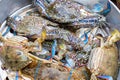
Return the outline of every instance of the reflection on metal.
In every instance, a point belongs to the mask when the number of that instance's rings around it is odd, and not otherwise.
[[[13,13],[17,10],[21,8],[22,7],[27,6],[25,5],[31,4],[32,0],[0,0],[0,6],[3,6],[1,7],[0,8],[0,23],[2,23],[7,17],[8,16]]]

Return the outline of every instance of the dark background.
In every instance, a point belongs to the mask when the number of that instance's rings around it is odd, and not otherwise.
[[[120,0],[110,0],[112,1],[117,5],[120,10]]]
[[[117,1],[117,0],[110,0],[113,1],[116,5]]]

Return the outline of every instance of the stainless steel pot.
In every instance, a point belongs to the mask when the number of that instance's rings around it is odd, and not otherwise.
[[[0,24],[2,24],[2,23],[7,17],[8,16],[10,15],[15,11],[21,8],[22,7],[27,6],[25,5],[31,4],[32,0],[0,0]],[[107,16],[107,21],[113,24],[114,25],[119,25],[117,26],[111,26],[114,27],[120,30],[120,10],[115,6],[113,2],[110,1],[112,9],[111,11]],[[120,57],[120,42],[118,42],[119,54]],[[119,72],[118,80],[120,80],[120,74]],[[91,1],[89,0],[88,0],[86,1]],[[120,62],[120,59],[119,60]]]

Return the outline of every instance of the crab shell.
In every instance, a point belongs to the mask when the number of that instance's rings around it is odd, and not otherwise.
[[[77,2],[72,0],[34,0],[34,4],[38,9],[38,10],[41,14],[41,15],[46,17],[53,21],[57,22],[58,23],[70,23],[76,21],[81,20],[88,17],[93,16],[98,16],[98,14],[92,12],[91,13],[89,9]]]
[[[0,54],[1,54],[0,56],[3,62],[3,67],[5,67],[5,68],[13,70],[13,71],[20,70],[25,67],[29,65],[29,67],[33,67],[36,66],[37,62],[37,60],[28,56],[28,54],[29,48],[25,48],[23,45],[27,43],[28,43],[28,39],[26,37],[18,36],[14,36],[9,38],[3,39],[5,38],[1,37],[3,40],[3,46],[1,46]]]
[[[32,60],[28,58],[27,54],[24,50],[16,48],[17,47],[7,46],[3,46],[0,53],[2,55],[0,56],[3,61],[3,66],[6,68],[14,71],[19,70],[23,68],[32,62]]]
[[[60,71],[57,69],[55,69],[59,67],[57,66],[53,66],[52,68],[48,66],[50,65],[48,63],[47,65],[43,63],[38,63],[38,66],[34,67],[35,68],[31,68],[25,67],[27,68],[23,69],[22,70],[23,75],[28,77],[34,80],[34,79],[39,80],[39,79],[42,80],[51,80],[52,77],[52,80],[66,80],[67,79],[67,75],[69,75],[69,72],[64,71]],[[61,69],[66,70],[64,68]],[[61,77],[61,79],[57,79],[60,78]],[[37,73],[36,71],[37,69]]]
[[[7,23],[13,30],[17,32],[17,35],[27,36],[28,35],[38,35],[42,32],[42,28],[45,27],[53,26],[57,26],[57,24],[51,22],[41,17],[35,16],[24,16],[24,18],[18,21],[16,21],[16,20],[12,18],[8,18]]]
[[[35,68],[31,68],[25,67],[27,68],[22,69],[23,76],[29,77],[30,78],[34,80],[34,79],[39,80],[39,79],[42,80],[68,80],[68,79],[70,75],[70,71],[67,70],[66,72],[66,67],[58,65],[49,64],[47,63],[48,64],[43,63],[39,63],[38,61],[38,66],[34,67]],[[69,80],[86,80],[86,76],[85,75],[87,71],[85,67],[82,67],[78,69],[72,71],[71,79]]]
[[[71,35],[71,32],[63,29],[51,27],[53,26],[51,25],[56,26],[58,25],[56,24],[51,22],[42,18],[43,17],[29,16],[25,16],[23,20],[19,21],[16,21],[12,19],[8,19],[8,25],[10,25],[12,29],[13,29],[19,34],[17,35],[22,35],[24,36],[31,35],[28,37],[32,38],[30,37],[35,38],[33,37],[37,38],[40,37],[41,33],[42,35],[43,27],[45,27],[46,31],[46,39],[53,39],[58,38],[63,39],[69,43],[73,44],[74,46],[79,48],[79,44],[77,44],[81,41],[76,37],[77,36]],[[14,24],[16,25],[13,25]],[[53,29],[50,29],[51,28]]]
[[[36,44],[37,45],[39,44],[34,42],[29,42],[27,38],[22,36],[13,36],[9,38],[6,38],[5,42],[4,40],[4,45],[15,47],[21,48],[27,51],[29,51],[27,52],[34,50],[32,51],[36,51],[36,50],[32,48],[35,48]]]
[[[89,59],[88,65],[87,66],[90,70],[91,72],[97,76],[98,75],[107,75],[111,76],[115,79],[117,74],[118,66],[118,51],[115,45],[112,45],[108,47],[103,46],[103,47],[94,48],[91,52]]]

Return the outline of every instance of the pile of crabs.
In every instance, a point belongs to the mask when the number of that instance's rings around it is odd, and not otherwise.
[[[85,6],[73,0],[34,0],[34,7],[36,7],[37,11],[31,12],[33,11],[28,12],[25,16],[21,18],[17,17],[16,18],[8,17],[7,22],[7,24],[9,27],[10,32],[13,33],[13,37],[8,38],[2,37],[6,34],[1,34],[0,37],[1,46],[0,47],[0,58],[2,62],[2,69],[9,71],[8,75],[7,80],[115,80],[117,76],[118,66],[118,50],[115,43],[116,42],[120,40],[120,32],[117,30],[111,31],[114,29],[111,29],[110,25],[106,20],[105,16],[110,12],[110,3],[108,2],[106,8],[98,12],[94,12],[89,9]],[[15,72],[11,74],[10,72]]]

